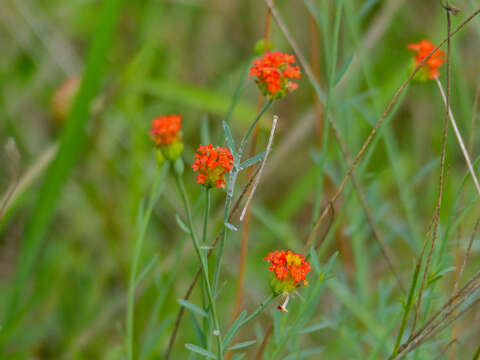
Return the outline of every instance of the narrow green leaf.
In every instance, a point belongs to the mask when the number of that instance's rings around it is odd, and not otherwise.
[[[202,309],[198,306],[186,300],[180,298],[176,300],[178,301],[178,303],[186,308],[199,315],[203,317],[208,317],[208,314]]]
[[[152,269],[153,267],[156,263],[158,259],[158,254],[155,254],[153,258],[150,261],[145,267],[137,278],[135,284],[136,287],[145,277]]]
[[[215,355],[209,351],[193,344],[185,344],[185,347],[189,350],[193,352],[207,357],[211,359],[217,359],[216,355]]]
[[[378,2],[380,0],[366,0],[358,12],[358,17],[360,22],[368,13],[369,13]]]
[[[230,344],[233,339],[240,328],[242,322],[246,316],[246,311],[242,311],[239,315],[225,335],[223,342],[224,348],[227,348]]]
[[[321,272],[320,261],[319,262],[318,256],[313,246],[311,247],[310,248],[310,259],[317,274],[318,276]]]
[[[228,350],[234,350],[243,348],[247,347],[256,343],[256,340],[251,340],[249,341],[238,343],[234,345],[226,349]]]
[[[240,170],[243,170],[261,161],[265,157],[265,153],[267,152],[264,151],[253,156],[242,163],[240,165]]]
[[[188,235],[190,235],[190,231],[188,227],[183,221],[179,215],[177,213],[176,217],[176,221],[180,228]]]
[[[192,312],[191,314],[191,318],[195,332],[195,333],[200,344],[203,348],[207,347],[205,334],[203,332],[194,314]]]
[[[242,354],[237,354],[234,356],[232,360],[240,360],[244,358],[245,357],[245,353],[240,353]]]
[[[304,334],[314,332],[323,329],[327,327],[331,327],[332,325],[332,323],[328,321],[323,321],[323,322],[307,327],[298,331],[297,333],[300,334]]]
[[[335,77],[334,84],[335,85],[339,84],[338,83],[342,78],[348,69],[353,59],[353,54],[351,54],[346,60],[337,73]]]
[[[228,124],[224,121],[222,122],[225,135],[225,138],[227,145],[231,152],[235,159],[236,155],[236,151],[235,144],[233,138],[232,133]]]
[[[201,119],[200,133],[200,137],[202,144],[208,144],[212,142],[211,139],[209,120],[207,115],[203,115]]]
[[[322,347],[318,347],[316,348],[306,349],[296,353],[288,355],[287,357],[283,358],[283,360],[284,360],[305,359],[313,355],[315,355],[323,351],[325,349]]]

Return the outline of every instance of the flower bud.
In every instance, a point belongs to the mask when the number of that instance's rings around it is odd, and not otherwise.
[[[167,115],[153,119],[152,126],[150,133],[154,142],[157,147],[157,161],[159,161],[159,151],[161,154],[164,161],[166,160],[174,162],[181,156],[184,148],[183,142],[181,140],[181,115]]]

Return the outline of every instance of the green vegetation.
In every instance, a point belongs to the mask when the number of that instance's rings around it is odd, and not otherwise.
[[[271,0],[61,1],[4,0],[0,14],[0,42],[4,48],[0,66],[0,359],[165,359],[180,308],[184,311],[169,359],[417,359],[478,359],[480,323],[480,289],[479,197],[450,122],[445,144],[442,139],[446,109],[435,80],[405,82],[416,66],[409,45],[426,38],[438,46],[447,36],[447,15],[441,3],[398,0],[276,0],[273,16],[267,10]],[[480,172],[478,125],[480,86],[478,78],[479,18],[472,19],[452,37],[448,55],[446,42],[441,48],[450,60],[450,104],[476,173]],[[259,89],[248,77],[248,69],[263,47],[266,23],[273,50],[293,54],[302,74],[297,88],[281,99],[259,101]],[[276,309],[286,297],[272,295],[266,254],[283,249],[304,253],[310,263],[309,284],[290,294],[287,314]],[[197,183],[191,167],[198,145],[210,143],[231,149],[233,169],[224,189],[206,189]],[[160,166],[150,132],[153,118],[167,114],[182,114],[183,159]],[[254,174],[268,154],[253,200],[241,311],[234,316],[243,227],[239,218],[245,204],[249,170]],[[457,0],[450,12],[453,32],[480,6],[475,0]],[[57,95],[68,93],[65,81],[73,78],[82,80],[70,104]],[[445,175],[437,225],[435,214],[438,201],[443,144],[445,148]],[[273,115],[279,116],[271,153],[267,149]],[[446,90],[447,64],[441,65],[439,79]],[[190,297],[184,298],[198,270],[200,275]],[[248,156],[253,137],[257,137],[256,156]],[[59,116],[59,103],[69,109],[66,116]],[[373,128],[377,130],[357,159]],[[18,150],[5,150],[12,138]]]

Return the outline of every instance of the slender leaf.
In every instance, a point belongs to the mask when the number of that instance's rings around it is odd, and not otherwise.
[[[200,137],[202,144],[208,144],[212,142],[211,139],[211,134],[210,129],[209,120],[207,115],[203,115],[201,119],[200,133]]]
[[[185,344],[185,347],[189,350],[193,352],[207,357],[211,359],[217,359],[216,355],[205,349],[200,347],[193,344]]]
[[[236,150],[235,145],[230,127],[224,120],[222,123],[225,135],[225,138],[227,145],[231,152],[234,157],[236,157]]]
[[[154,256],[145,267],[139,275],[136,280],[136,282],[135,286],[137,286],[144,278],[153,268],[153,267],[156,263],[158,260],[158,254],[155,254]]]
[[[227,332],[224,338],[223,342],[224,348],[227,348],[230,344],[233,339],[240,328],[242,322],[246,316],[246,311],[242,311],[233,323],[229,330]]]
[[[298,334],[304,334],[314,332],[323,329],[332,325],[332,323],[328,321],[323,321],[323,322],[316,324],[300,330],[299,329]]]
[[[208,314],[202,309],[198,306],[184,299],[179,298],[178,300],[177,298],[178,303],[186,308],[199,315],[203,317],[208,317]]]
[[[180,228],[188,235],[190,235],[190,231],[188,227],[177,213],[176,217],[176,221]]]
[[[283,360],[287,360],[304,359],[313,355],[315,355],[323,351],[325,349],[322,347],[318,347],[316,348],[307,349],[300,351],[300,352],[289,355],[287,357],[283,358]]]
[[[335,76],[334,85],[337,85],[343,77],[346,72],[348,69],[353,59],[354,55],[352,53],[346,60],[339,70],[336,74]]]
[[[234,345],[229,347],[227,350],[234,350],[244,348],[252,345],[256,343],[256,340],[251,340],[249,341],[238,343]]]
[[[201,328],[200,325],[197,320],[193,313],[191,313],[191,318],[193,325],[194,330],[198,340],[203,348],[207,347],[205,334],[204,333]]]
[[[261,161],[265,157],[265,153],[267,152],[264,151],[253,156],[242,163],[240,165],[240,170],[243,170]]]

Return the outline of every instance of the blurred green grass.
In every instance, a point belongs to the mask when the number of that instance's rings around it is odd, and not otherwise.
[[[134,246],[137,207],[152,184],[156,166],[148,134],[151,117],[172,112],[184,114],[185,160],[189,163],[201,139],[201,123],[208,124],[213,140],[221,133],[221,121],[228,112],[238,81],[253,56],[253,45],[262,37],[266,7],[262,1],[177,0],[126,2],[110,40],[116,10],[101,12],[104,2],[51,0],[40,3],[24,0],[5,0],[0,18],[0,42],[6,53],[0,58],[0,146],[13,136],[21,152],[23,174],[51,144],[60,141],[59,156],[48,171],[42,172],[15,202],[0,225],[0,337],[3,341],[1,359],[121,359],[125,331],[124,318],[128,271]],[[328,81],[353,54],[353,60],[338,84],[330,89],[329,106],[352,154],[356,153],[396,89],[407,76],[410,59],[406,44],[428,37],[438,43],[447,33],[441,4],[426,2],[345,0],[338,19],[338,45],[333,32],[336,1],[310,1],[318,10],[319,30],[320,84],[328,90]],[[285,246],[301,251],[316,203],[323,206],[347,169],[333,137],[321,152],[314,131],[312,88],[304,75],[298,91],[275,104],[271,112],[279,115],[281,122],[268,168],[255,198],[248,263],[245,309],[251,310],[268,294],[268,275],[263,258],[268,252]],[[406,283],[410,282],[415,262],[434,209],[437,194],[443,106],[434,83],[411,86],[357,171],[378,225],[394,252]],[[400,321],[400,294],[371,232],[354,190],[348,184],[337,215],[336,230],[329,233],[319,257],[324,264],[337,249],[340,254],[333,268],[333,277],[308,326],[327,320],[336,325],[304,335],[301,344],[289,344],[284,357],[300,349],[323,347],[322,355],[304,355],[310,359],[386,358]],[[176,215],[184,212],[172,182],[167,182],[167,190],[156,207],[147,235],[141,269],[157,254],[160,261],[140,285],[135,316],[135,349],[141,359],[161,359],[178,305],[176,299],[183,296],[197,266],[193,249],[176,223]],[[449,169],[442,210],[439,242],[434,254],[433,275],[454,265],[458,243],[465,247],[478,212],[474,189],[467,179],[464,200],[458,195],[466,169],[454,136],[449,131],[447,160]],[[477,19],[452,41],[452,106],[463,133],[468,138],[477,83],[480,26]],[[84,74],[84,81],[92,84],[79,99],[62,131],[55,124],[49,104],[54,90],[69,76]],[[277,6],[304,53],[310,55],[310,14],[304,2],[276,1]],[[240,235],[234,234],[227,245],[224,289],[219,304],[225,327],[230,321],[234,295]],[[235,137],[240,136],[255,113],[257,89],[245,78],[231,121]],[[478,311],[462,323],[458,359],[471,359],[478,343]],[[449,273],[426,293],[431,306],[438,306],[453,290],[453,275]],[[196,340],[188,314],[182,324],[172,358],[183,359],[190,356],[182,344]],[[412,359],[436,359],[450,339],[447,330],[431,344],[412,355]],[[223,205],[222,191],[213,197],[211,231],[218,229]],[[272,306],[253,328],[260,343],[272,316],[280,322]],[[187,171],[186,183],[201,215],[201,193],[191,172]],[[455,26],[478,6],[478,2],[467,0],[454,3],[463,10],[454,21]],[[292,51],[275,25],[272,35],[275,50]],[[478,269],[479,247],[475,243],[467,274]],[[0,162],[0,193],[7,189],[6,161]],[[87,145],[82,146],[79,126],[86,123]],[[473,135],[473,159],[478,153],[478,139]],[[10,316],[18,320],[14,327],[4,327]],[[260,149],[265,145],[266,132],[260,131]],[[98,30],[97,20],[103,16],[105,30]],[[104,66],[91,59],[100,57],[107,56]],[[323,172],[329,180],[319,192]],[[88,116],[90,103],[96,116]],[[57,207],[52,201],[61,193]],[[317,164],[319,153],[325,163]],[[196,290],[193,301],[201,298]]]

